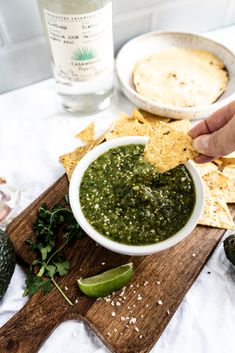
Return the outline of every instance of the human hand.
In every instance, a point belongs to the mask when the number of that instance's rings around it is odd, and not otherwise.
[[[211,116],[194,127],[188,132],[193,138],[193,147],[200,153],[198,157],[195,158],[195,162],[200,163],[205,163],[217,158],[228,154],[235,151],[235,101],[231,103],[212,114]]]

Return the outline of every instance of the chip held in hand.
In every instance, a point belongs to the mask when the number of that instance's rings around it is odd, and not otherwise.
[[[160,121],[159,124],[152,132],[148,143],[146,144],[144,154],[145,160],[150,163],[155,165],[157,172],[163,173],[181,164],[186,163],[190,159],[194,159],[199,153],[193,148],[192,143],[192,137],[185,133],[177,130],[166,124]]]

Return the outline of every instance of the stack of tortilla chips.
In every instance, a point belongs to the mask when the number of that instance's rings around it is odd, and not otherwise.
[[[123,113],[119,117],[114,124],[101,136],[95,139],[94,128],[94,123],[89,124],[87,128],[75,136],[85,144],[75,150],[60,157],[60,161],[63,165],[70,180],[73,170],[80,159],[91,149],[104,141],[123,136],[148,136],[149,139],[145,147],[144,154],[146,161],[154,164],[158,172],[162,173],[179,165],[195,158],[198,153],[192,148],[192,139],[187,133],[190,128],[190,123],[188,119],[180,120],[173,120],[157,116],[141,110],[134,109],[130,117]],[[220,158],[214,162],[201,165],[195,164],[202,176],[205,186],[205,203],[203,213],[201,218],[198,224],[227,229],[234,229],[234,224],[227,203],[235,203],[235,154]]]

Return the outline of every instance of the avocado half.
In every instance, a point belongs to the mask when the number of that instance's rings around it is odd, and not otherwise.
[[[225,253],[229,261],[234,265],[235,265],[235,234],[233,234],[229,236],[223,241]]]
[[[13,274],[15,267],[16,259],[14,249],[12,242],[9,238],[5,232],[0,229],[0,300],[1,300],[5,293],[7,289]]]

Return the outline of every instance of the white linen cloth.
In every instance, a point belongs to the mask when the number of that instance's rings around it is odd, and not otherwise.
[[[56,105],[56,96],[52,79],[0,96],[0,175],[4,176],[10,184],[21,189],[21,211],[28,205],[59,177],[65,172],[58,161],[58,156],[76,147],[78,142],[73,136],[81,130],[93,119],[96,123],[96,129],[97,135],[105,130],[121,111],[130,113],[132,106],[120,93],[116,96],[110,108],[104,112],[88,117],[78,117],[59,111]],[[222,242],[216,250],[189,291],[166,329],[153,349],[151,353],[234,353],[235,301],[235,267],[230,265],[224,254]],[[74,321],[68,321],[61,324],[46,341],[40,349],[40,353],[104,353],[108,351],[102,343],[82,322]],[[17,264],[12,280],[5,296],[0,304],[0,326],[8,320],[26,303],[27,299],[22,297],[25,277],[25,270],[22,266]],[[210,36],[221,41],[234,49],[235,45],[233,41],[235,30],[235,26],[215,32]]]

